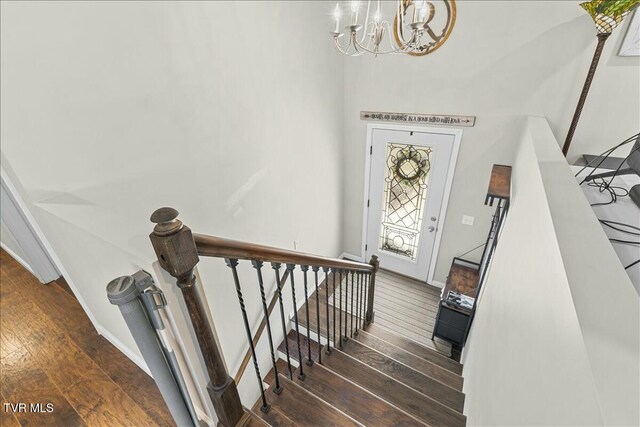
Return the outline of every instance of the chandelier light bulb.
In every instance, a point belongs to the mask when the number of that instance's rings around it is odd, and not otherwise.
[[[414,8],[413,11],[413,23],[419,22],[421,13],[424,3],[427,3],[423,0],[415,0],[413,3]]]
[[[424,1],[421,8],[420,7],[419,18],[419,22],[426,22],[428,10],[428,2],[426,1]]]
[[[356,25],[358,20],[359,1],[352,1],[351,8],[352,6],[352,25]]]
[[[334,33],[340,33],[339,24],[340,26],[340,16],[341,14],[339,4],[337,1],[334,11],[335,26]]]

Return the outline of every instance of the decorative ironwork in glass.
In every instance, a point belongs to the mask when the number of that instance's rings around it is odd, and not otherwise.
[[[415,260],[416,259],[426,196],[428,188],[428,180],[431,164],[431,157],[434,150],[430,147],[421,147],[408,144],[388,143],[387,147],[386,160],[387,171],[385,179],[379,249]]]

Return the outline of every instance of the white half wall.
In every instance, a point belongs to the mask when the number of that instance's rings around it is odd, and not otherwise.
[[[483,205],[492,163],[511,164],[526,114],[546,116],[559,143],[564,141],[596,45],[595,28],[592,20],[579,5],[580,1],[458,1],[455,27],[446,43],[434,53],[418,58],[404,55],[349,57],[345,62],[345,138],[343,161],[344,179],[344,226],[343,251],[357,255],[361,253],[366,133],[367,122],[359,120],[361,110],[419,113],[474,115],[477,119],[475,127],[464,130],[436,267],[435,281],[444,282],[453,258],[484,242],[493,210]],[[583,153],[599,153],[637,132],[640,109],[640,57],[621,58],[616,55],[629,22],[625,22],[608,40],[577,130],[569,157],[570,162]],[[461,225],[463,214],[475,216],[474,226]],[[481,250],[467,256],[479,258]]]
[[[545,119],[530,118],[520,139],[512,176],[512,200],[485,285],[479,298],[478,307],[463,356],[466,398],[464,411],[470,425],[503,425],[520,426],[543,425],[638,425],[640,404],[639,377],[639,311],[637,294],[564,159]]]
[[[154,254],[148,236],[153,227],[148,218],[160,205],[177,207],[184,222],[197,232],[294,249],[336,257],[341,249],[341,145],[343,134],[343,65],[328,39],[325,23],[332,6],[324,2],[256,2],[1,2],[1,131],[3,162],[33,214],[102,331],[108,331],[128,353],[139,354],[120,314],[106,299],[105,286],[113,278],[142,268],[153,273]],[[222,260],[204,260],[198,265],[228,367],[235,367],[247,344],[230,271]],[[245,266],[240,270],[252,323],[257,319],[260,306],[254,269]],[[175,294],[161,277],[160,286]],[[174,303],[173,316],[182,317]]]

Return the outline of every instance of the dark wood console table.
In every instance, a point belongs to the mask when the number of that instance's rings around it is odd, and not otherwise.
[[[433,332],[432,339],[436,337],[443,339],[452,343],[452,358],[458,358],[466,340],[475,312],[479,293],[486,278],[486,273],[496,247],[499,233],[508,209],[511,192],[511,166],[499,165],[493,165],[489,186],[485,200],[485,205],[493,206],[497,200],[497,205],[492,220],[488,236],[486,241],[480,263],[477,263],[454,257],[446,283],[443,289]],[[449,301],[447,297],[452,290],[458,294],[473,298],[473,302],[465,306]]]

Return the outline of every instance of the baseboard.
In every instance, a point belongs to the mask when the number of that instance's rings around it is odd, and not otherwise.
[[[205,413],[199,408],[198,407],[194,407],[197,416],[200,420],[205,422],[208,426],[213,427],[217,426],[217,422],[215,422]]]
[[[345,259],[362,262],[365,262],[363,257],[361,256],[354,255],[349,253],[343,252],[340,256],[341,259]]]
[[[114,336],[107,330],[100,325],[96,325],[97,332],[106,339],[120,351],[128,358],[132,361],[146,373],[150,376],[152,376],[148,367],[146,363],[142,357],[132,351],[126,346],[118,339]]]
[[[20,257],[14,252],[6,245],[2,242],[0,242],[0,247],[4,250],[13,258],[26,269],[32,274],[35,276],[35,275],[32,269],[27,262]]]
[[[24,217],[44,248],[58,271],[64,278],[78,301],[90,320],[95,329],[100,333],[98,329],[98,322],[87,304],[82,297],[71,277],[42,231],[37,222],[22,199],[12,181],[6,173],[4,169],[0,168],[0,173],[11,195],[24,215]]]
[[[435,287],[441,288],[441,289],[445,287],[445,284],[434,280],[429,284]]]
[[[133,352],[104,328],[100,325],[97,325],[96,328],[99,334],[105,338],[128,358],[144,371],[147,375],[152,376],[146,363],[142,357]],[[194,406],[197,415],[200,420],[205,422],[209,426],[213,427],[217,424],[198,406]]]

